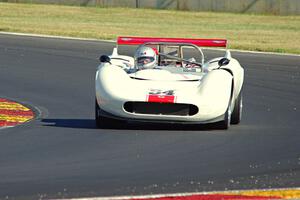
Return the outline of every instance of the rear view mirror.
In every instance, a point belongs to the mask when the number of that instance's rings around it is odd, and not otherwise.
[[[228,58],[221,58],[223,59],[219,60],[218,64],[220,67],[228,65],[230,61]]]
[[[106,63],[110,63],[111,65],[110,61],[111,61],[110,57],[106,55],[102,55],[101,57],[100,55],[100,60],[99,58],[100,62]]]

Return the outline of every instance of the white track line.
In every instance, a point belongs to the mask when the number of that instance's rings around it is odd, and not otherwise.
[[[21,36],[33,37],[46,38],[60,39],[73,40],[90,41],[95,41],[95,42],[99,41],[104,42],[111,42],[115,43],[117,41],[111,40],[104,40],[93,38],[84,38],[76,37],[60,36],[47,35],[41,34],[36,34],[24,33],[10,32],[6,32],[0,31],[0,34],[10,35]]]
[[[300,55],[296,54],[284,53],[268,52],[256,51],[243,50],[231,49],[227,49],[230,50],[232,52],[244,53],[255,54],[273,55],[282,56],[291,56],[300,57]],[[224,49],[208,48],[202,48],[205,49],[220,50],[224,51]]]
[[[4,127],[0,127],[0,131],[1,130],[9,128],[13,127],[15,126],[2,126]]]
[[[38,34],[21,33],[11,32],[6,32],[0,31],[0,34],[11,35],[22,36],[35,37],[46,38],[61,39],[72,40],[91,41],[97,42],[98,41],[103,42],[107,42],[116,43],[116,41],[112,40],[107,40],[92,38],[87,38],[73,37],[61,36],[57,36]],[[229,49],[230,51],[235,52],[245,53],[256,54],[276,55],[283,56],[295,56],[300,57],[300,55],[296,54],[282,53],[271,52],[267,52],[251,51],[245,50]],[[210,48],[203,48],[206,49],[216,50],[220,50],[224,51],[224,49]]]
[[[238,190],[218,191],[207,192],[187,193],[183,193],[163,194],[148,195],[128,196],[119,196],[103,197],[99,197],[81,198],[61,199],[54,199],[57,200],[121,200],[140,199],[148,199],[155,198],[174,197],[178,197],[200,195],[219,194],[223,195],[235,193],[251,191],[259,191],[257,192],[266,191],[272,191],[291,190],[300,190],[300,187],[295,187],[297,188],[289,188],[269,189],[260,189],[242,190]]]

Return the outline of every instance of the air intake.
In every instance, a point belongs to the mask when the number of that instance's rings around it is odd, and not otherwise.
[[[171,103],[167,103],[147,102],[127,102],[124,104],[124,108],[127,112],[132,113],[142,114],[163,115],[184,116],[190,116],[194,115],[198,113],[198,107],[194,105],[190,104]]]

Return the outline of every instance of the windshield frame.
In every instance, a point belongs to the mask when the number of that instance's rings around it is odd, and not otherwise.
[[[205,59],[204,54],[201,48],[193,44],[189,43],[180,43],[162,42],[148,42],[138,46],[138,48],[142,46],[156,46],[156,47],[158,51],[158,55],[168,57],[173,59],[177,59],[178,61],[185,62],[193,64],[197,64],[201,69],[204,64]],[[186,47],[196,49],[197,53],[198,51],[201,57],[201,63],[195,62],[190,61],[183,58],[181,54],[180,57],[167,55],[160,52],[161,50],[161,46],[178,46],[181,51],[183,47]]]

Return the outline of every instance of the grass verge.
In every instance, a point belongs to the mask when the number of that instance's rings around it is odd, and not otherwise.
[[[300,54],[300,16],[280,16],[239,14],[223,13],[201,12],[143,9],[117,8],[83,7],[49,5],[27,4],[0,3],[0,31],[30,33],[90,38],[105,39],[116,39],[118,35],[135,36],[181,37],[194,38],[227,38],[229,41],[229,48],[238,49]]]

